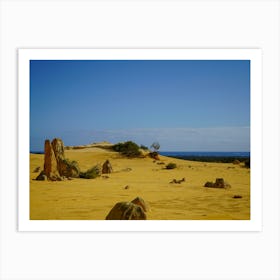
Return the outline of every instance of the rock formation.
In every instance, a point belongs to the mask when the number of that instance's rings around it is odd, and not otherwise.
[[[52,180],[53,181],[58,180],[60,179],[60,175],[58,169],[56,157],[49,139],[45,141],[44,152],[44,172],[48,179]]]
[[[133,203],[129,202],[119,202],[114,206],[106,217],[106,220],[146,220],[146,215],[142,207]]]
[[[64,150],[64,145],[61,139],[55,138],[50,144],[50,140],[45,140],[44,155],[44,169],[35,180],[45,180],[45,175],[48,180],[55,181],[61,181],[65,177],[79,177],[79,168],[77,163],[73,161],[74,162],[68,161],[70,160],[65,159]]]
[[[109,160],[106,160],[102,167],[102,174],[108,174],[113,172],[113,170],[111,164]]]
[[[215,183],[211,182],[206,182],[204,186],[204,187],[213,188],[230,188],[231,186],[226,182],[225,182],[223,178],[216,178],[216,179]]]

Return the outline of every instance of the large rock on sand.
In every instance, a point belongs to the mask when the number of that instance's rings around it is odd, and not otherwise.
[[[204,186],[204,187],[213,188],[230,188],[231,186],[226,182],[225,182],[223,178],[216,178],[216,179],[215,183],[211,182],[206,182]]]
[[[44,175],[46,175],[49,180],[54,180],[52,181],[59,180],[60,180],[60,174],[59,174],[57,162],[56,157],[49,139],[45,141],[44,152]]]
[[[109,160],[106,160],[102,167],[102,174],[108,174],[113,172],[113,169]]]
[[[142,207],[131,202],[119,202],[114,206],[106,217],[106,220],[146,220],[146,215]]]
[[[65,159],[64,150],[64,145],[61,139],[55,138],[50,144],[50,140],[45,140],[44,157],[44,170],[37,176],[36,180],[47,180],[46,179],[53,181],[61,181],[65,177],[69,178],[70,177],[79,177],[79,173],[80,173],[78,165],[76,162]]]

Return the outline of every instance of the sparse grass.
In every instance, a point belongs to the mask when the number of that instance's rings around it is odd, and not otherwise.
[[[173,169],[177,168],[177,165],[174,163],[169,163],[166,165],[166,169]]]
[[[101,174],[101,169],[99,165],[96,165],[89,169],[85,172],[80,172],[80,178],[89,179],[93,179],[99,177]]]

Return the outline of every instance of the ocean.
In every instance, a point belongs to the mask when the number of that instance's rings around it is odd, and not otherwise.
[[[178,156],[182,157],[186,157],[190,156],[195,157],[242,157],[246,158],[250,157],[250,152],[198,152],[200,151],[195,152],[191,152],[173,151],[162,151],[164,152],[159,152],[161,155],[166,156],[174,157]]]
[[[222,162],[224,163],[233,162],[234,160],[245,161],[250,159],[250,152],[184,152],[180,151],[176,152],[172,151],[165,151],[163,152],[159,152],[160,155],[177,158],[182,159],[195,161],[214,162]]]

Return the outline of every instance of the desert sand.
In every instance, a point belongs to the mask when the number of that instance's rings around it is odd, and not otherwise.
[[[250,169],[246,168],[241,164],[237,165],[232,163],[211,163],[190,161],[161,156],[159,161],[149,158],[126,158],[116,152],[98,147],[87,147],[82,149],[70,149],[65,151],[66,158],[77,161],[82,171],[84,171],[97,164],[102,164],[108,159],[112,163],[113,173],[103,175],[94,179],[86,179],[76,178],[72,180],[58,181],[39,181],[33,180],[40,174],[34,171],[38,166],[43,170],[44,154],[30,154],[30,220],[103,220],[115,204],[122,201],[130,201],[139,196],[143,198],[150,208],[147,214],[147,220],[250,220]],[[232,186],[227,189],[207,188],[203,185],[208,181],[213,181],[217,178],[222,178]],[[177,163],[177,169],[165,170],[165,165],[171,162]],[[178,180],[185,177],[185,181],[179,184],[169,183],[174,179]],[[234,196],[241,196],[241,198],[234,198]]]

